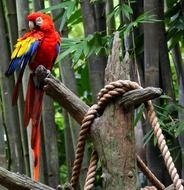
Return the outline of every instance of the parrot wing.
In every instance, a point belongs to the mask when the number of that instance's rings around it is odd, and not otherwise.
[[[9,66],[5,74],[6,76],[10,76],[15,70],[19,69],[20,71],[25,69],[25,67],[29,62],[33,56],[36,52],[43,37],[42,33],[37,33],[35,34],[30,32],[30,33],[25,34],[22,38],[19,38],[15,46],[15,48],[13,52],[12,52],[10,65]]]

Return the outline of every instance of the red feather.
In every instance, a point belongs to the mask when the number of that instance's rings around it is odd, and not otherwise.
[[[29,78],[28,86],[26,96],[24,110],[24,126],[27,127],[29,123],[29,121],[31,117],[33,108],[34,100],[35,92],[34,94],[35,89],[33,79],[33,74],[31,74]]]
[[[16,85],[13,92],[12,101],[12,105],[15,105],[17,101],[18,97],[18,93],[21,85],[22,83],[22,79],[25,67],[21,70],[21,71],[18,77]]]

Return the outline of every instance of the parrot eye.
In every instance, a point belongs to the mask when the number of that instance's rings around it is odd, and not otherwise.
[[[37,26],[41,26],[43,22],[43,21],[42,17],[37,17],[35,22]]]

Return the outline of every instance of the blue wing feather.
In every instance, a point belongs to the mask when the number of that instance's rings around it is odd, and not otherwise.
[[[56,47],[57,55],[59,54],[60,50],[60,43],[57,43]]]

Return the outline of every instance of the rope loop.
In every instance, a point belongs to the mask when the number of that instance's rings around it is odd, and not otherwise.
[[[123,94],[128,91],[142,88],[138,83],[127,80],[117,80],[119,81],[112,82],[105,86],[98,94],[98,102],[91,107],[86,114],[82,122],[79,135],[75,158],[72,174],[71,184],[74,189],[77,185],[79,178],[80,172],[84,151],[86,135],[89,133],[90,127],[96,117],[102,114],[107,104],[113,99]],[[155,113],[154,108],[151,101],[145,103],[146,110],[148,114],[147,114],[149,122],[154,132],[154,134],[158,141],[158,146],[161,152],[168,170],[176,190],[184,190],[180,180],[172,158],[169,151],[168,147],[166,144],[165,137],[163,136],[161,128]],[[84,190],[90,190],[93,186],[95,178],[95,174],[97,161],[97,155],[96,151],[93,151],[92,156],[85,183]]]

